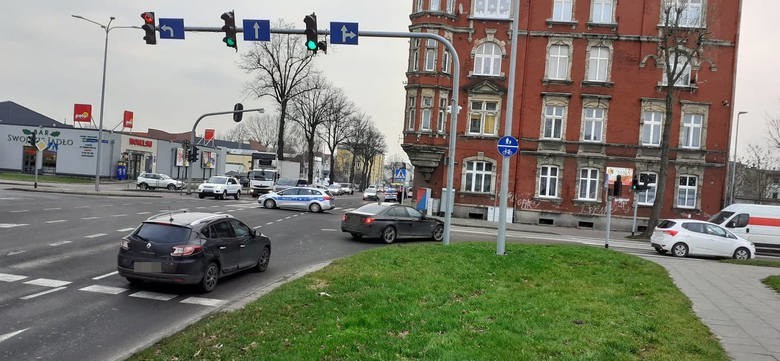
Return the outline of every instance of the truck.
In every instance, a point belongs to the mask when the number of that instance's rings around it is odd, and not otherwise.
[[[291,161],[277,160],[276,153],[266,152],[256,152],[252,154],[252,169],[246,173],[249,180],[250,194],[253,197],[270,192],[278,179],[283,178],[298,178],[300,175],[300,163]]]

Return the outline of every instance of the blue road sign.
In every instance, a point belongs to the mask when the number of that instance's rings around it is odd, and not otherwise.
[[[243,32],[245,41],[270,41],[270,20],[243,19]]]
[[[185,39],[185,35],[184,24],[183,18],[160,18],[158,21],[159,34],[161,39]]]
[[[330,22],[330,43],[335,44],[358,45],[358,23],[344,22]]]
[[[511,136],[505,136],[500,138],[497,145],[498,151],[502,156],[506,157],[510,157],[516,154],[518,150],[518,144],[519,144],[517,139]]]
[[[406,169],[400,168],[401,169],[396,169],[394,173],[394,179],[398,181],[405,181],[406,179]]]

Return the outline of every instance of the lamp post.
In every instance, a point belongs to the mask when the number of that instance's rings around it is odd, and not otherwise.
[[[747,113],[747,111],[739,111],[737,115],[736,128],[735,133],[734,144],[735,142],[734,151],[734,158],[732,164],[731,185],[731,189],[730,200],[729,204],[734,204],[735,192],[736,192],[735,187],[736,186],[735,181],[735,177],[737,168],[736,164],[737,160],[738,142],[738,135],[740,120],[740,116]]]
[[[104,104],[105,92],[106,74],[108,39],[108,35],[111,30],[119,28],[139,28],[132,26],[118,26],[112,27],[110,26],[115,17],[111,16],[109,20],[108,24],[104,25],[89,19],[83,17],[79,15],[71,15],[72,17],[86,21],[100,26],[105,32],[105,38],[104,53],[102,75],[102,80],[99,121],[98,130],[98,139],[96,153],[95,189],[96,192],[99,192],[100,180],[101,147],[102,143],[102,130],[103,126]]]

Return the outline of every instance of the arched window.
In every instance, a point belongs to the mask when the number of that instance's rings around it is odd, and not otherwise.
[[[480,45],[477,49],[475,54],[474,69],[474,74],[478,75],[499,76],[500,74],[502,52],[500,48],[497,44],[491,42],[487,42]]]

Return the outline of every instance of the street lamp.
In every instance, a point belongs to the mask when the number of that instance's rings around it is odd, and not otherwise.
[[[737,166],[736,165],[737,160],[738,142],[738,135],[740,120],[740,116],[749,112],[745,111],[739,111],[737,115],[736,127],[734,140],[735,146],[732,167],[731,182],[731,191],[730,200],[729,204],[733,204],[735,195],[735,178]]]
[[[97,25],[104,29],[106,34],[105,40],[102,77],[102,84],[100,106],[100,113],[98,129],[98,139],[96,153],[95,189],[99,193],[100,177],[101,150],[102,140],[102,136],[104,105],[105,90],[107,57],[108,35],[111,30],[119,28],[139,28],[134,26],[118,26],[112,27],[110,26],[115,17],[111,16],[107,25],[104,25],[89,19],[83,17],[79,15],[72,15],[72,17],[86,21]]]

